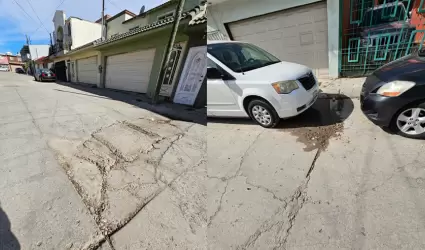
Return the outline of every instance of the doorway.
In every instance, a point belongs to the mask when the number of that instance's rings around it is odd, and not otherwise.
[[[207,66],[207,46],[200,46],[198,47],[194,47],[190,49],[188,54],[186,60],[180,79],[174,99],[174,103],[189,105],[193,106],[203,83],[206,74]]]
[[[66,66],[65,61],[55,62],[55,72],[57,79],[57,80],[65,82],[67,81]]]

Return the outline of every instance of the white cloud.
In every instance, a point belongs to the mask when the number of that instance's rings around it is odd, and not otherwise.
[[[63,1],[63,3],[58,9],[65,11],[67,17],[73,16],[88,20],[95,21],[101,17],[101,12],[102,0],[15,0],[24,8],[25,12],[20,9],[14,0],[0,0],[0,22],[8,24],[7,28],[0,26],[1,31],[0,34],[0,43],[19,41],[24,40],[25,34],[31,35],[31,40],[48,40],[49,36],[48,32],[53,32],[53,24],[52,20],[57,6]],[[147,10],[168,1],[166,0],[105,0],[105,14],[114,15],[125,9],[127,9],[137,14],[143,4]],[[46,28],[42,27],[36,15],[38,15]],[[35,14],[28,2],[30,2],[32,6],[37,14]],[[28,13],[29,17],[24,12]]]

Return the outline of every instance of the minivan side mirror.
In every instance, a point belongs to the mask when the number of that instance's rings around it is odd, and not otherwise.
[[[223,79],[223,75],[217,68],[209,67],[207,69],[207,79]]]

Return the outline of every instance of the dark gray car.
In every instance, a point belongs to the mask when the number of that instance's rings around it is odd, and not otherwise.
[[[42,81],[40,82],[47,81],[54,81],[56,80],[56,76],[51,70],[47,69],[36,69],[34,76],[35,81]]]

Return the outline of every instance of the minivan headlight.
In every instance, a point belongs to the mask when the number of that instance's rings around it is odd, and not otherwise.
[[[278,94],[288,94],[295,90],[299,88],[297,81],[293,80],[289,80],[287,81],[283,81],[272,83],[272,85],[275,90]]]
[[[394,97],[399,96],[408,90],[412,88],[415,84],[414,82],[408,81],[400,81],[396,80],[385,84],[378,89],[377,94],[384,96],[390,97]]]

